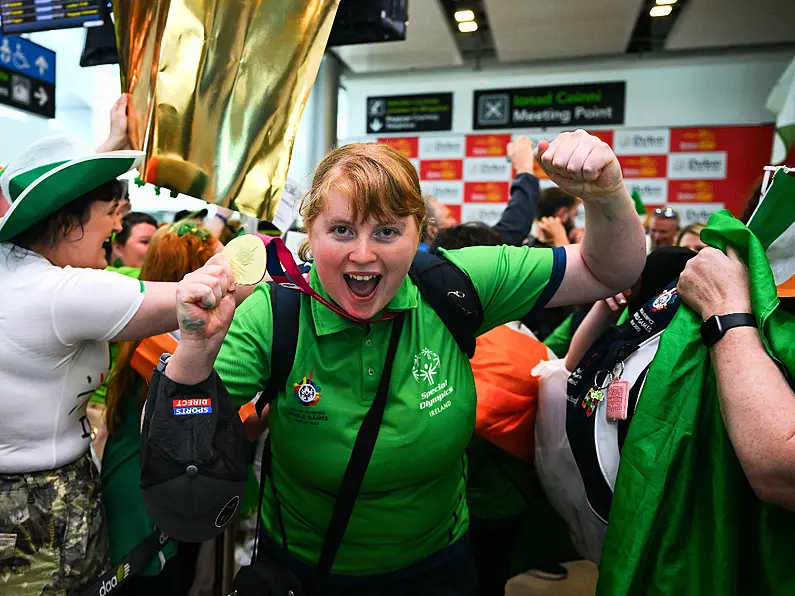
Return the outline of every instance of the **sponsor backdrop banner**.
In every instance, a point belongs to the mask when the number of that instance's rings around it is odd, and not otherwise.
[[[638,191],[650,214],[654,208],[668,205],[678,211],[683,225],[700,221],[705,223],[713,212],[726,207],[737,216],[741,215],[748,197],[761,176],[763,166],[768,164],[775,129],[772,125],[611,130],[589,131],[613,147],[620,161],[628,189]],[[461,221],[497,222],[507,203],[513,173],[507,158],[506,146],[514,138],[523,134],[535,139],[544,136],[537,133],[510,133],[433,136],[380,137],[377,141],[390,144],[409,158],[418,170],[423,192],[431,194],[450,207],[452,213]],[[540,170],[535,168],[542,188],[553,185]]]

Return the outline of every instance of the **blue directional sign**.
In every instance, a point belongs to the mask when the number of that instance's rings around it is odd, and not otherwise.
[[[25,39],[11,36],[0,36],[0,104],[49,118],[55,118],[55,79],[56,57],[55,52]]]

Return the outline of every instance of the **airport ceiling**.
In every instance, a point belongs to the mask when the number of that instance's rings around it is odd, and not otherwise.
[[[795,43],[795,0],[673,0],[671,15],[654,18],[648,15],[656,0],[409,0],[409,25],[405,41],[345,46],[334,50],[351,72],[358,74],[471,66],[485,68],[495,65],[564,59],[701,50],[724,51]],[[474,12],[478,30],[471,33],[459,33],[454,17],[455,11],[468,9]]]

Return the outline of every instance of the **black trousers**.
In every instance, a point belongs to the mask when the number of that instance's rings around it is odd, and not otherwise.
[[[519,537],[524,517],[523,513],[508,518],[493,520],[470,518],[470,532],[472,547],[478,574],[478,596],[504,596],[506,582],[510,579],[510,572],[511,556]]]
[[[323,585],[322,596],[477,596],[477,573],[468,535],[452,545],[420,562],[403,569],[379,575],[362,577],[330,575]],[[280,565],[288,568],[295,573],[304,585],[309,585],[313,576],[314,568],[294,558],[272,539],[265,537],[261,542],[261,556],[267,556]]]
[[[145,576],[133,577],[113,592],[113,596],[157,596],[162,595],[187,596],[188,591],[184,589],[180,572],[179,554],[168,561],[158,576]]]

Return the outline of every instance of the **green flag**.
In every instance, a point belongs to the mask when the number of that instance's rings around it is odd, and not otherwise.
[[[644,204],[643,204],[641,196],[638,190],[633,190],[631,194],[632,199],[637,213],[641,216],[646,215],[647,211]]]
[[[748,484],[730,442],[721,417],[714,373],[699,333],[701,317],[683,304],[661,338],[660,346],[650,368],[622,453],[602,559],[597,594],[615,596],[700,595],[721,596],[795,595],[795,514],[759,501]],[[772,274],[762,243],[741,223],[724,210],[713,215],[701,237],[706,243],[725,251],[727,245],[736,248],[749,268],[753,308],[768,353],[790,371],[795,371],[795,317],[780,309]]]

